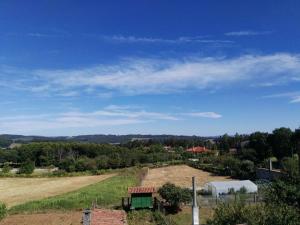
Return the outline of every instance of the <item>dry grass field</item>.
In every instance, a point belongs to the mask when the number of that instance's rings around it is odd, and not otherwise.
[[[82,212],[80,211],[74,211],[76,212],[57,213],[53,212],[38,214],[29,214],[13,215],[9,216],[2,221],[1,220],[0,225],[81,225]]]
[[[34,200],[40,199],[61,194],[68,192],[73,191],[85,186],[99,182],[108,178],[114,176],[114,174],[106,174],[108,175],[92,176],[69,177],[53,178],[0,178],[0,202],[3,202],[9,207],[29,201]]]
[[[217,176],[207,172],[192,168],[188,166],[184,165],[176,165],[178,166],[173,166],[158,168],[150,169],[147,175],[141,184],[144,186],[150,186],[159,187],[168,182],[170,182],[182,187],[191,187],[192,176],[196,176],[197,185],[202,187],[206,183],[212,181],[217,181],[232,180],[231,178],[223,176]]]

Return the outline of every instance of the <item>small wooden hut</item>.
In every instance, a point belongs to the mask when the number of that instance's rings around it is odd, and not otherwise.
[[[129,188],[128,189],[128,193],[130,194],[130,198],[128,200],[129,205],[130,209],[137,209],[148,208],[152,209],[154,201],[153,200],[153,193],[155,193],[155,188],[153,187],[131,187]]]

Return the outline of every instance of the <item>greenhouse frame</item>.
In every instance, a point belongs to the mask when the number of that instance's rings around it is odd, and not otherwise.
[[[258,189],[257,185],[252,182],[253,181],[247,180],[241,180],[239,181],[215,181],[207,183],[204,185],[204,189],[205,191],[211,193],[213,197],[214,196],[218,197],[219,195],[228,194],[233,191],[236,192],[240,191],[243,188],[245,188],[246,192],[249,193],[257,193]]]

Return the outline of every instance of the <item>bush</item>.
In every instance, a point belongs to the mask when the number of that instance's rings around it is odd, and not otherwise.
[[[292,177],[294,177],[298,175],[299,175],[299,165],[297,157],[292,157],[294,158],[288,157],[284,157],[286,158],[283,158],[281,163],[282,165],[283,171],[284,171]]]
[[[190,190],[186,188],[182,188],[170,183],[166,183],[160,188],[159,188],[158,192],[162,198],[166,200],[167,203],[169,203],[171,210],[178,210],[179,207],[181,203],[189,203],[191,200],[191,192]]]
[[[10,172],[12,168],[10,167],[8,162],[7,162],[5,163],[4,164],[4,165],[2,169],[2,173],[5,173],[6,174]]]
[[[34,162],[30,161],[25,161],[27,162],[22,163],[18,173],[21,174],[32,174],[35,168],[35,166]]]
[[[210,225],[234,225],[238,224],[257,225],[300,225],[300,220],[299,211],[292,207],[285,205],[257,205],[253,206],[249,205],[246,205],[241,202],[236,202],[231,204],[220,204],[215,211],[215,213],[212,220],[209,220],[207,224]]]
[[[244,186],[240,188],[239,193],[242,194],[246,194],[248,192],[246,186],[245,188]]]
[[[0,203],[0,221],[5,217],[7,213],[7,209],[5,204],[4,203]]]

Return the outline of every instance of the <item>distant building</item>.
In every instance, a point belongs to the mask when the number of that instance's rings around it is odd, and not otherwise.
[[[196,147],[194,147],[186,149],[186,152],[195,153],[205,153],[210,152],[212,151],[206,148],[207,147],[198,146]]]

